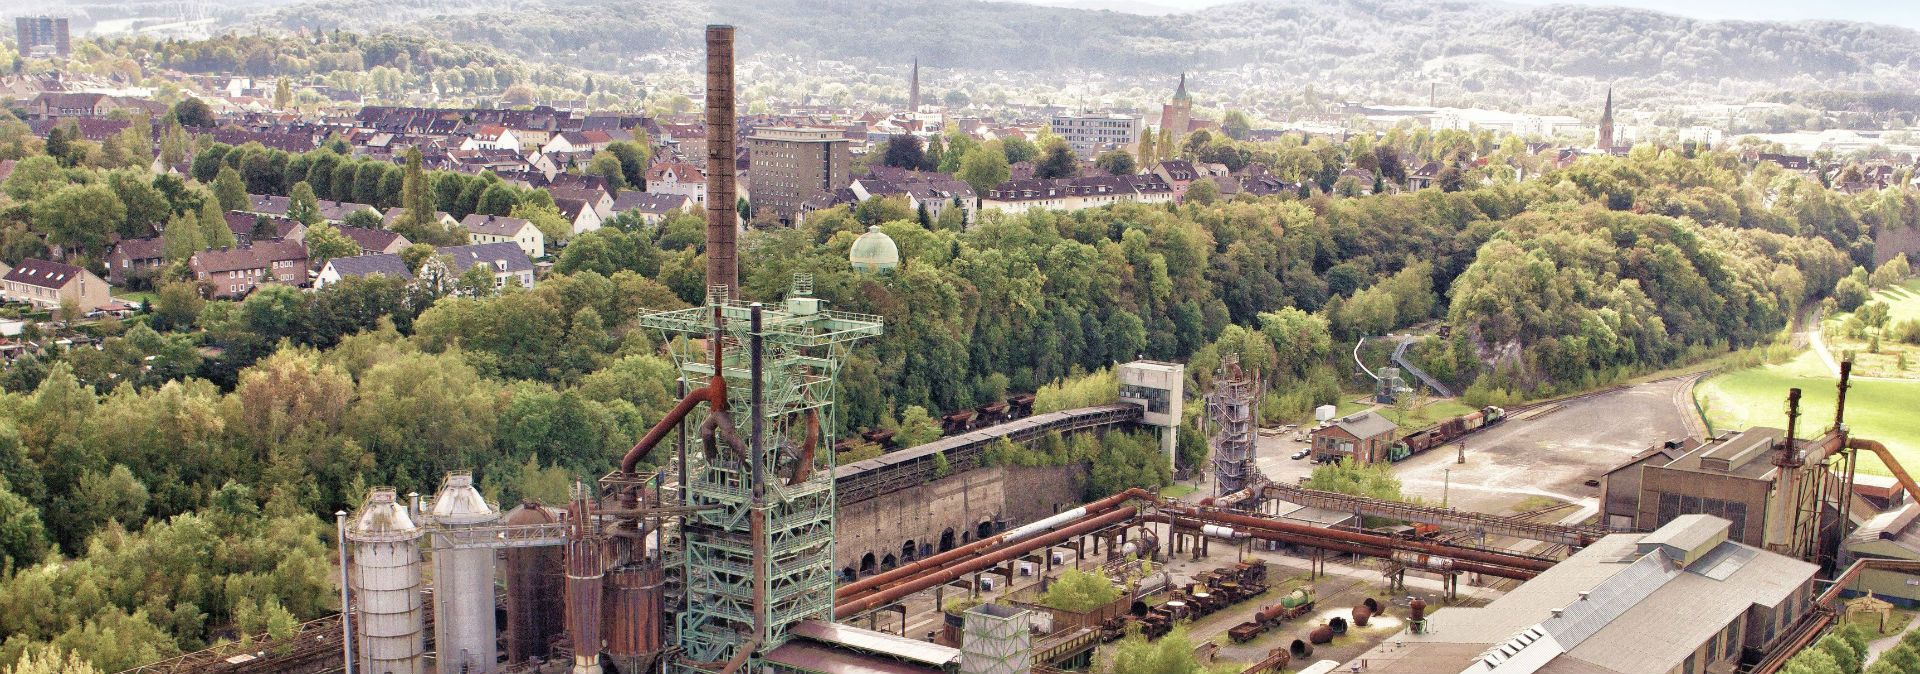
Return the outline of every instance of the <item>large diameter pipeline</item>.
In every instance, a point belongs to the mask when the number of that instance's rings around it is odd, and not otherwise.
[[[1386,546],[1360,543],[1323,536],[1318,533],[1298,533],[1249,527],[1241,531],[1253,538],[1280,542],[1383,559],[1393,559],[1395,549]],[[1451,563],[1453,570],[1516,580],[1527,580],[1539,575],[1536,571],[1494,564],[1454,559]],[[1164,514],[1148,515],[1145,519],[1197,530],[1206,525],[1203,521]],[[1334,530],[1314,529],[1315,532],[1334,532]]]
[[[837,605],[834,612],[835,619],[840,620],[883,605],[918,592],[961,578],[970,573],[990,568],[1030,552],[1131,519],[1137,514],[1134,508],[1124,507],[1063,528],[1007,545],[983,555],[963,562],[917,575],[907,581]]]
[[[1462,560],[1540,572],[1551,568],[1555,563],[1550,560],[1493,552],[1368,533],[1322,528],[1239,514],[1203,511],[1191,508],[1166,508],[1171,512],[1217,524],[1230,524],[1242,529],[1259,529],[1307,535],[1393,549],[1409,550]]]
[[[979,540],[894,569],[840,586],[836,590],[836,599],[845,603],[860,594],[932,569],[939,568],[996,546],[1006,541],[1005,537],[1017,530],[1011,530],[999,535]],[[1131,499],[1151,500],[1155,495],[1143,489],[1133,488],[1088,504],[1077,509],[1089,514],[1102,514]]]

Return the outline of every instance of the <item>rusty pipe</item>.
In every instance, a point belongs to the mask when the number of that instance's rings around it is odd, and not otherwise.
[[[1876,455],[1893,475],[1910,497],[1920,503],[1920,486],[1892,455],[1890,451],[1880,442],[1858,438],[1850,438],[1845,445],[1850,449],[1870,451]]]
[[[1070,526],[1010,544],[977,557],[914,576],[906,582],[879,590],[836,606],[834,612],[835,619],[840,620],[962,577],[969,573],[986,569],[1033,551],[1131,519],[1137,513],[1134,508],[1125,507],[1078,522]]]
[[[624,455],[619,468],[623,474],[632,474],[641,458],[647,455],[670,431],[681,423],[685,418],[699,403],[709,401],[714,391],[714,385],[710,382],[708,386],[691,391]]]
[[[810,475],[815,454],[821,431],[817,408],[811,408],[806,411],[805,420],[805,427],[806,433],[801,450],[788,482],[789,485],[795,485],[805,481]]]
[[[912,576],[926,570],[940,567],[993,547],[1001,543],[1002,535],[995,535],[898,567],[894,569],[843,585],[836,589],[836,600],[845,601],[853,599],[859,594]],[[1143,489],[1132,488],[1120,493],[1097,500],[1084,506],[1090,516],[1108,511],[1131,499],[1152,500],[1155,495]]]
[[[1555,563],[1550,560],[1433,543],[1424,541],[1404,540],[1382,535],[1308,526],[1241,514],[1204,511],[1195,508],[1163,507],[1166,511],[1216,524],[1227,524],[1239,527],[1291,533],[1395,549],[1415,551],[1467,561],[1472,561],[1539,572],[1551,568]]]
[[[1390,559],[1394,550],[1390,547],[1346,541],[1308,534],[1248,528],[1245,533],[1254,538],[1280,542],[1383,559]],[[1490,576],[1520,580],[1528,580],[1539,574],[1535,571],[1503,565],[1461,560],[1453,555],[1441,555],[1453,560],[1453,569]],[[1144,516],[1145,521],[1160,522],[1197,530],[1204,524],[1200,521],[1163,514]]]

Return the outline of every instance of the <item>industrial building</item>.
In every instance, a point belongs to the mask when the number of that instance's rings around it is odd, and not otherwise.
[[[804,202],[817,195],[848,187],[852,181],[850,142],[839,128],[759,127],[747,139],[750,151],[749,175],[754,192],[754,210],[784,224],[790,224]]]
[[[1380,674],[1459,672],[1463,674],[1616,674],[1732,672],[1738,664],[1755,662],[1767,644],[1811,608],[1818,566],[1730,540],[1730,522],[1715,516],[1682,515],[1650,534],[1611,534],[1487,605],[1479,608],[1452,607],[1435,613],[1369,651],[1362,659],[1364,670]]]
[[[1349,458],[1362,465],[1388,461],[1396,425],[1378,413],[1367,411],[1340,418],[1313,430],[1310,434],[1313,460],[1321,462],[1337,461]]]
[[[23,56],[42,58],[50,56],[68,56],[71,52],[69,32],[69,20],[64,17],[40,16],[16,16],[16,47]]]

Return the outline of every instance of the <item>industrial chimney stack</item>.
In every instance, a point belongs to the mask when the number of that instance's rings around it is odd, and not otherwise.
[[[734,26],[709,25],[706,30],[707,65],[706,104],[708,183],[706,206],[707,228],[707,283],[710,290],[723,286],[728,299],[738,299],[737,218],[736,190],[734,72]]]

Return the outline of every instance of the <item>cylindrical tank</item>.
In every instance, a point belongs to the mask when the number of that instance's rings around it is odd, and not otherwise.
[[[1314,651],[1312,644],[1299,639],[1294,639],[1289,646],[1289,651],[1293,657],[1298,658],[1310,657]],[[1331,636],[1329,633],[1329,640]]]
[[[1416,622],[1424,620],[1427,606],[1423,599],[1416,598],[1411,601],[1409,619]]]
[[[544,658],[549,655],[552,641],[560,634],[565,623],[564,550],[557,546],[508,548],[505,552],[505,571],[507,578],[507,646],[509,663],[520,663],[532,658]],[[550,524],[560,521],[554,512],[533,501],[526,501],[505,514],[501,521],[507,526],[528,526]]]
[[[1328,626],[1335,635],[1342,635],[1346,633],[1348,629],[1348,622],[1345,618],[1335,617],[1329,621]]]
[[[606,578],[607,601],[604,629],[608,654],[616,670],[622,674],[630,674],[646,671],[661,651],[662,630],[659,623],[662,612],[664,574],[658,563],[644,562],[610,570]]]
[[[495,574],[493,548],[475,548],[457,549],[441,545],[437,539],[434,549],[434,593],[436,666],[439,671],[487,674],[495,669],[497,660],[497,633],[494,586]],[[499,519],[498,511],[474,488],[471,472],[453,472],[446,476],[428,511],[430,520],[450,530],[492,524]]]
[[[1365,604],[1355,606],[1352,610],[1352,625],[1359,627],[1366,627],[1374,613]]]
[[[416,526],[405,505],[398,502],[394,488],[373,488],[350,524],[346,535],[353,550],[350,579],[359,612],[356,629],[359,671],[384,674],[424,674],[424,614],[421,597],[421,563],[419,540],[423,532]]]
[[[1325,644],[1330,643],[1334,635],[1333,629],[1327,625],[1322,625],[1313,629],[1309,634],[1309,641],[1313,644]]]
[[[1374,598],[1368,597],[1363,600],[1362,605],[1366,607],[1372,615],[1383,615],[1383,605]]]

